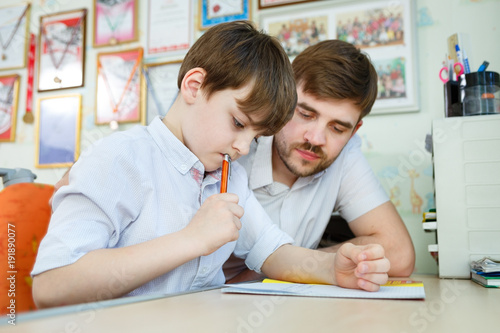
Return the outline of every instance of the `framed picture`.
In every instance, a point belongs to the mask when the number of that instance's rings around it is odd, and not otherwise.
[[[95,47],[114,45],[137,41],[138,39],[138,0],[116,0],[112,1],[106,0],[94,0],[93,45]]]
[[[142,95],[143,97],[141,106],[142,112],[142,123],[145,125],[149,124],[157,115],[164,117],[177,96],[179,91],[177,83],[178,74],[182,61],[178,61],[176,61],[144,65],[143,69],[144,79],[142,83]]]
[[[339,39],[351,43],[368,55],[379,75],[378,90],[378,97],[372,109],[371,114],[417,111],[419,107],[417,87],[415,22],[414,18],[416,11],[413,0],[400,0],[396,2],[378,1],[362,1],[358,0],[347,2],[332,2],[327,5],[323,2],[316,2],[306,6],[301,6],[300,11],[292,10],[293,6],[288,6],[285,10],[275,11],[269,14],[265,13],[260,14],[262,28],[280,40],[287,53],[292,59],[307,47],[328,39]]]
[[[17,114],[19,95],[19,88],[20,76],[16,74],[11,74],[13,75],[0,76],[0,142],[14,142],[15,138]]]
[[[96,100],[95,123],[99,125],[102,124],[108,124],[115,129],[118,123],[125,122],[136,122],[140,121],[140,100],[141,78],[140,73],[143,55],[143,48],[134,49],[116,52],[100,53],[97,57],[97,83]]]
[[[30,4],[30,3],[0,8],[0,35],[1,39],[0,64],[0,70],[22,68],[26,66],[26,58],[29,41],[28,35],[29,31],[30,11]]]
[[[192,1],[178,0],[172,0],[168,1],[160,0],[148,0],[147,40],[146,57],[153,56],[157,57],[175,54],[176,53],[186,53],[192,44],[193,35],[192,31],[193,27]]]
[[[86,40],[85,35],[86,19],[87,9],[66,12],[53,14],[40,17],[39,53],[38,76],[38,92],[45,91],[70,88],[81,87],[84,85],[85,49]]]
[[[219,23],[228,22],[238,20],[250,20],[251,18],[250,0],[199,0],[199,16],[198,21],[200,30],[206,29]]]
[[[286,5],[302,3],[316,1],[318,0],[259,0],[258,5],[259,9],[264,9],[272,7],[282,6]]]
[[[67,167],[72,165],[77,159],[79,155],[80,145],[81,113],[81,95],[77,94],[48,97],[39,99],[36,120],[36,146],[35,167],[40,168]]]

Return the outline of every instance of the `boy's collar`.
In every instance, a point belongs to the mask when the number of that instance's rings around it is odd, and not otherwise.
[[[148,131],[156,143],[163,154],[181,174],[186,174],[193,167],[199,170],[203,175],[204,171],[204,167],[201,162],[170,130],[162,121],[158,115],[148,126]]]

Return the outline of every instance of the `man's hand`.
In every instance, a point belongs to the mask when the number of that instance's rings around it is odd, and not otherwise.
[[[350,243],[346,243],[341,246],[337,252],[334,263],[336,283],[341,287],[357,289],[361,289],[369,291],[375,291],[379,290],[381,284],[385,284],[388,279],[388,272],[390,268],[390,262],[385,256],[383,247],[377,244],[357,246]]]

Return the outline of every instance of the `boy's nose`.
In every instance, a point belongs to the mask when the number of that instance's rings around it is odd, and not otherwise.
[[[254,137],[255,136],[245,136],[241,135],[238,139],[234,141],[233,148],[238,151],[239,155],[247,155],[249,152],[250,145]]]

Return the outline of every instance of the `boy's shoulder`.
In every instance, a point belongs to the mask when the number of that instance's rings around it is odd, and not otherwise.
[[[145,141],[149,141],[151,139],[147,131],[147,127],[138,125],[130,129],[124,131],[116,132],[110,134],[101,138],[93,143],[91,147],[87,150],[102,149],[106,149],[115,151],[119,151],[126,148],[130,151],[134,149],[134,146],[138,146],[143,147]]]

